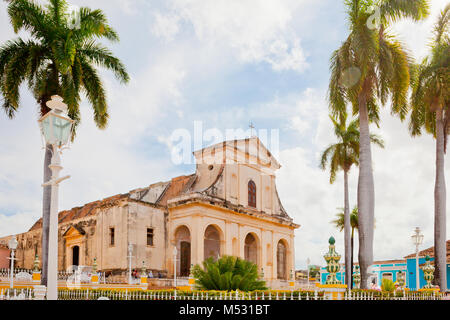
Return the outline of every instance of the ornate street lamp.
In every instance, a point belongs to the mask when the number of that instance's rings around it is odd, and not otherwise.
[[[176,247],[176,246],[175,244],[173,251],[174,270],[174,284],[175,290],[177,285],[176,280],[176,275],[177,271],[176,267],[176,263],[178,251]]]
[[[59,173],[63,168],[60,164],[60,158],[59,153],[61,148],[69,142],[74,121],[68,117],[67,112],[68,108],[61,97],[54,95],[46,104],[51,110],[38,120],[40,126],[41,132],[46,144],[51,145],[53,152],[51,162],[49,166],[52,172],[51,180],[44,183],[42,187],[51,186],[51,197],[49,227],[49,242],[48,246],[47,283],[47,300],[57,300],[58,252],[58,205],[59,183],[71,176],[59,177]]]
[[[14,236],[9,240],[8,244],[8,248],[11,250],[11,256],[9,259],[11,260],[10,267],[10,288],[13,289],[14,271],[14,260],[18,260],[15,257],[15,251],[17,248],[18,243],[16,237]]]
[[[419,244],[420,246],[423,242],[424,235],[419,232],[421,231],[419,227],[416,227],[415,232],[411,237],[413,243],[416,247],[416,290],[420,290],[419,273]]]

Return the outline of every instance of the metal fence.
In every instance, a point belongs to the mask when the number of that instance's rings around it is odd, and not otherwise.
[[[64,300],[160,300],[289,300],[293,301],[308,300],[331,300],[330,296],[324,295],[323,291],[299,292],[254,292],[217,292],[212,294],[207,291],[198,292],[168,291],[112,291],[86,290],[79,290],[75,291],[65,290],[59,292],[59,299]],[[426,294],[414,293],[398,296],[376,295],[372,293],[364,292],[347,292],[344,296],[344,300],[442,300],[442,294]]]
[[[166,291],[120,290],[58,290],[58,300],[160,300],[256,300],[285,300],[289,301],[312,300],[331,300],[329,296],[325,295],[323,291],[308,291],[274,292],[270,291],[264,292],[243,292],[237,291],[233,292],[201,291]],[[435,292],[431,294],[412,292],[414,293],[402,293],[398,296],[392,295],[375,294],[370,292],[345,292],[343,300],[440,300],[445,299],[443,295]],[[0,300],[31,300],[35,299],[35,293],[33,288],[26,288],[22,289],[0,289]]]
[[[34,289],[30,288],[27,288],[23,289],[5,289],[7,290],[1,289],[0,292],[0,300],[33,300],[34,298]]]

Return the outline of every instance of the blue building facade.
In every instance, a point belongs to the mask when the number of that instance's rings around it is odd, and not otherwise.
[[[372,266],[372,272],[371,282],[380,287],[383,279],[389,279],[396,283],[397,279],[399,271],[403,273],[403,277],[406,278],[407,269],[407,265],[406,261],[398,260],[390,260],[386,261],[379,261],[375,262]],[[322,267],[320,271],[320,280],[321,284],[324,284],[327,278],[328,274],[325,267]],[[337,275],[337,279],[342,282],[345,278],[345,268],[342,264],[341,270]]]

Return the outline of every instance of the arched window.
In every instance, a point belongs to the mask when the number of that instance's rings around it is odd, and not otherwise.
[[[211,257],[215,260],[217,260],[220,256],[220,236],[219,232],[213,225],[209,225],[206,229],[205,231],[204,240],[204,258],[205,260],[210,257]]]
[[[255,184],[251,179],[248,184],[248,206],[256,208],[256,186]]]
[[[258,263],[257,258],[257,242],[255,236],[250,233],[246,236],[244,246],[244,256],[245,260],[252,262],[256,264]]]

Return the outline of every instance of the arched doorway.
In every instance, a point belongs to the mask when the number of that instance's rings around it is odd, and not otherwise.
[[[189,229],[185,226],[181,226],[176,230],[175,235],[175,240],[178,252],[177,258],[179,262],[177,265],[177,274],[180,276],[188,276],[190,272],[191,258],[191,246],[190,233]]]
[[[74,266],[78,266],[79,264],[79,246],[73,246],[72,249],[72,265]]]
[[[220,256],[220,234],[217,228],[212,225],[210,225],[206,228],[204,238],[204,258],[205,260],[211,257],[215,260],[219,258]]]
[[[244,259],[251,262],[257,264],[258,262],[257,241],[254,235],[250,233],[246,235],[244,246]]]
[[[287,248],[285,244],[281,239],[278,243],[277,248],[277,278],[286,280],[287,278]]]

